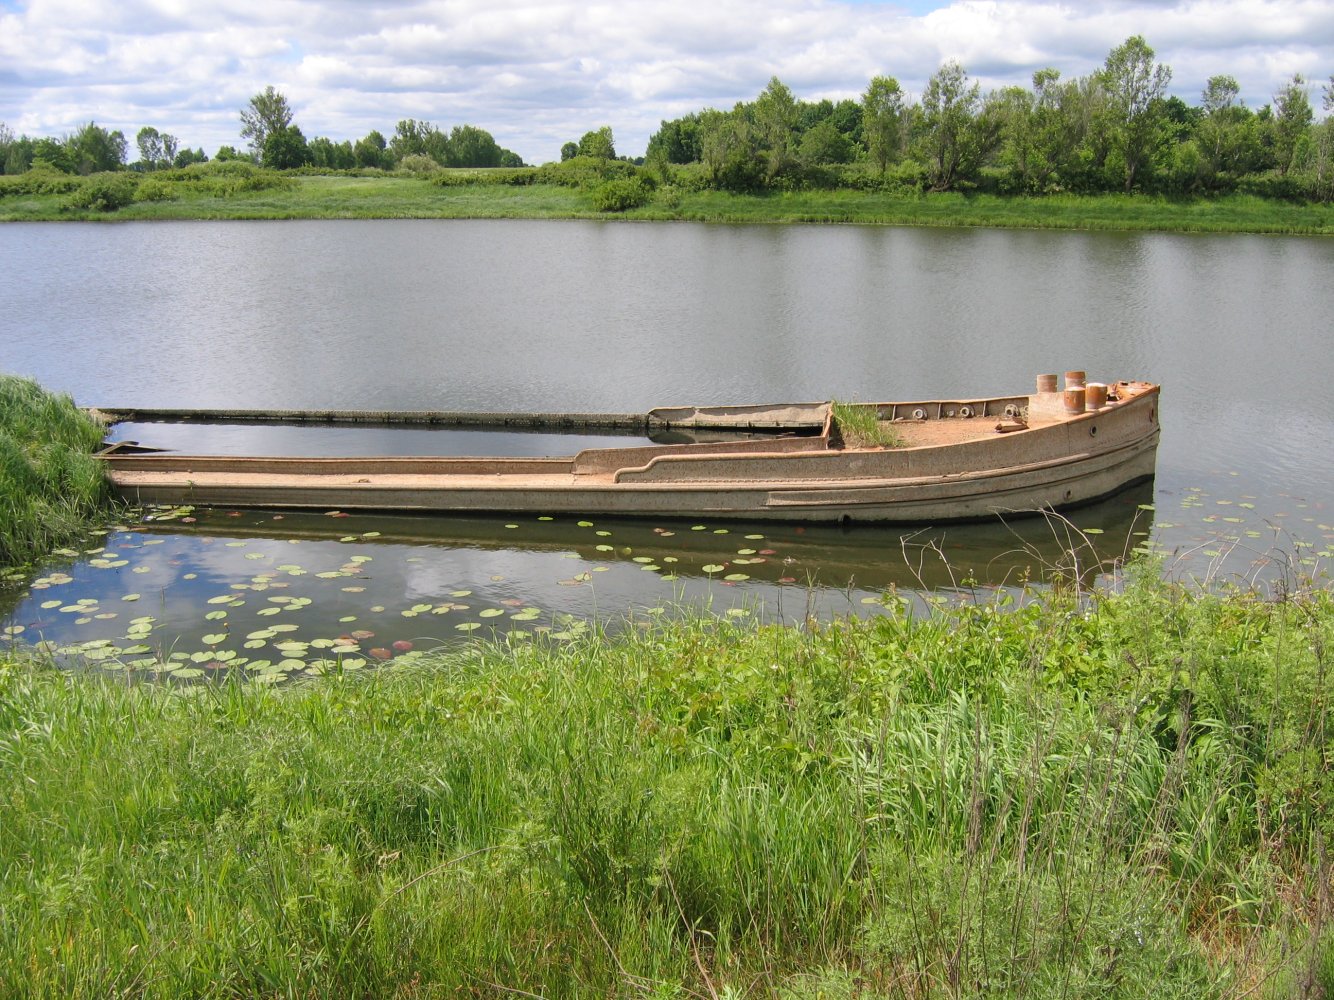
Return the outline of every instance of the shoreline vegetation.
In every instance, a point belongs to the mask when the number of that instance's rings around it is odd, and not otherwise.
[[[48,393],[33,380],[0,373],[0,568],[27,564],[47,554],[54,547],[84,534],[94,521],[110,512],[110,494],[100,462],[92,455],[104,438],[104,429],[76,406],[68,395]]]
[[[1334,985],[1328,844],[1334,794],[1328,721],[1334,605],[1328,590],[1287,590],[1274,599],[1186,591],[1145,564],[1121,592],[1088,597],[1068,589],[956,599],[915,617],[891,593],[881,618],[758,628],[699,612],[569,644],[479,645],[404,666],[286,686],[132,684],[0,659],[0,993],[13,998],[330,996],[765,997],[798,1000],[946,996],[1206,998],[1328,996]]]
[[[742,193],[666,185],[644,185],[643,203],[613,211],[599,209],[600,192],[616,179],[603,180],[605,165],[581,173],[574,161],[551,168],[437,169],[421,175],[368,171],[336,176],[272,171],[236,160],[138,176],[130,173],[96,174],[84,178],[44,171],[0,178],[0,222],[90,221],[362,219],[609,219],[747,224],[794,223],[1316,235],[1334,235],[1334,204],[1296,203],[1237,193],[1205,197],[1110,194],[1011,195],[950,192],[861,191],[844,188]]]
[[[148,125],[134,136],[139,158],[131,163],[127,135],[89,122],[64,138],[19,136],[0,122],[0,221],[76,219],[597,218],[745,223],[827,223],[1313,234],[1334,234],[1334,79],[1316,84],[1297,74],[1257,111],[1246,106],[1234,76],[1210,76],[1195,106],[1168,91],[1173,72],[1137,34],[1111,50],[1102,65],[1081,77],[1064,79],[1054,67],[1037,70],[1030,84],[986,93],[958,62],[943,63],[915,100],[893,76],[874,75],[859,99],[803,101],[775,76],[753,101],[738,101],[729,109],[706,108],[661,123],[640,157],[618,155],[612,127],[604,124],[561,146],[559,160],[532,167],[476,125],[437,126],[428,121],[400,118],[389,137],[374,129],[359,140],[304,136],[286,96],[269,86],[240,110],[240,135],[249,151],[221,145],[213,158]],[[1312,101],[1315,86],[1324,117],[1318,120]]]

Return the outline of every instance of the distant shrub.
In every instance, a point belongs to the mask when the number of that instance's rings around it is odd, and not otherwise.
[[[180,197],[173,185],[157,177],[150,177],[140,182],[134,196],[134,202],[156,202],[174,200]]]
[[[667,185],[657,189],[653,200],[654,204],[665,209],[674,210],[680,208],[682,201],[682,191],[674,185]]]
[[[398,172],[411,174],[417,176],[427,176],[438,172],[443,168],[431,157],[424,154],[412,154],[403,158],[399,163],[397,168]]]
[[[536,180],[538,172],[535,168],[469,168],[445,169],[431,176],[431,183],[444,187],[482,185],[497,185],[524,186],[533,184]]]
[[[0,197],[12,195],[39,195],[64,194],[77,190],[82,184],[81,178],[61,172],[47,164],[40,162],[22,174],[0,176]]]
[[[607,180],[592,191],[593,208],[600,212],[623,212],[647,204],[653,193],[652,184],[642,177]]]
[[[536,169],[535,183],[544,183],[577,188],[592,189],[609,180],[634,177],[640,172],[635,165],[626,161],[584,156],[577,156],[559,163],[547,163]]]
[[[916,194],[924,190],[926,183],[926,170],[921,164],[913,160],[904,160],[890,166],[883,174],[872,165],[867,163],[849,165],[841,169],[841,181],[843,186],[857,190],[894,194]]]
[[[192,164],[184,168],[158,174],[159,178],[189,185],[200,194],[224,198],[246,193],[268,190],[280,190],[291,187],[295,181],[275,171],[263,169],[246,160],[215,160],[205,163]]]
[[[1282,174],[1270,173],[1244,175],[1238,179],[1237,190],[1241,193],[1274,200],[1295,201],[1315,200],[1317,194],[1314,175],[1297,173]]]
[[[80,187],[72,193],[67,203],[72,208],[104,212],[113,212],[134,202],[138,181],[137,176],[129,173],[101,173],[92,175],[85,179]]]

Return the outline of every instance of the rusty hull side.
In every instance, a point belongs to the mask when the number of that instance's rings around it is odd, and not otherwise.
[[[941,522],[983,518],[996,513],[1067,507],[1089,502],[1152,476],[1158,436],[1158,386],[1127,384],[1123,401],[1102,410],[1069,417],[1041,417],[1042,400],[1032,396],[1033,424],[1025,431],[977,436],[957,443],[895,449],[828,450],[825,438],[799,438],[724,446],[696,445],[594,450],[571,459],[238,459],[168,456],[109,458],[114,485],[131,502],[180,504],[467,513],[487,512],[814,521]]]

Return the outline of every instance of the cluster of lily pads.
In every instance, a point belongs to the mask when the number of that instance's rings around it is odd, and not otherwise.
[[[9,625],[1,634],[12,643],[36,633],[32,649],[58,659],[101,670],[130,672],[188,681],[234,674],[258,683],[272,683],[299,675],[314,676],[411,658],[428,648],[444,644],[442,639],[400,638],[381,641],[371,629],[358,627],[360,614],[340,616],[341,634],[303,638],[297,619],[316,600],[307,594],[287,593],[301,577],[342,582],[341,592],[361,595],[375,557],[359,552],[346,557],[342,565],[314,572],[292,561],[264,567],[204,599],[204,629],[196,649],[178,648],[185,638],[153,614],[132,617],[121,634],[84,639],[47,639],[44,634],[121,619],[127,605],[136,605],[142,594],[40,600],[43,592],[72,585],[76,578],[62,568],[29,582],[30,600],[57,621]],[[452,623],[462,639],[483,631],[483,635],[521,642],[539,634],[558,642],[577,638],[589,628],[587,620],[566,614],[550,614],[520,598],[507,596],[492,606],[476,608],[466,602],[475,592],[464,587],[398,610],[397,619],[432,619],[472,612],[468,620]],[[65,549],[55,554],[93,569],[138,574],[153,571],[149,564],[132,565],[125,549],[164,544],[164,537],[140,537],[117,546],[115,535],[135,529],[115,525],[104,530],[105,544],[81,550]],[[611,544],[612,532],[589,521],[577,522],[600,540],[593,548],[617,561],[627,560],[667,581],[679,579],[671,566],[679,557],[634,555],[630,547]],[[707,576],[733,587],[751,578],[733,567],[765,563],[775,550],[755,548],[765,536],[751,533],[733,557],[701,567]],[[141,517],[148,523],[196,522],[190,506],[147,510]],[[565,586],[582,586],[612,566],[601,562],[557,582]],[[382,632],[393,611],[377,603],[357,611],[373,616]],[[343,544],[375,542],[381,532],[367,531],[338,537]],[[277,562],[272,552],[246,551],[242,557],[256,562]],[[694,524],[689,530],[726,536],[731,530]],[[221,543],[224,548],[246,549],[251,540],[234,538]],[[665,538],[677,533],[670,528],[654,528],[654,533]],[[724,613],[735,617],[750,613],[734,607]],[[199,579],[194,571],[179,575],[181,581]],[[563,557],[581,559],[578,553],[566,552]],[[348,517],[337,510],[325,516]]]
[[[448,640],[403,632],[393,624],[417,619],[416,633],[438,631],[420,627],[427,622],[451,623],[455,641],[492,637],[518,643],[540,635],[561,642],[579,637],[590,625],[583,617],[544,610],[519,597],[485,598],[477,608],[475,591],[463,586],[395,610],[378,603],[352,607],[334,623],[327,618],[316,637],[302,635],[301,612],[315,604],[308,581],[334,582],[352,602],[366,592],[375,557],[360,551],[345,556],[340,564],[315,570],[250,547],[252,539],[234,538],[219,543],[258,565],[254,574],[217,581],[218,591],[196,599],[204,609],[202,631],[189,639],[177,624],[146,613],[124,618],[141,606],[142,592],[65,599],[56,595],[76,582],[73,563],[114,574],[116,579],[153,572],[150,563],[134,564],[126,550],[163,545],[167,538],[138,534],[118,545],[116,534],[137,531],[134,527],[115,526],[99,531],[103,544],[81,549],[60,549],[54,554],[66,564],[28,582],[28,612],[37,611],[36,619],[0,626],[0,639],[72,664],[189,681],[234,674],[262,684],[413,659]],[[710,536],[702,557],[696,545],[690,575],[727,588],[745,585],[757,567],[773,563],[757,583],[795,584],[788,565],[764,534],[696,524],[650,529],[657,538]],[[1256,498],[1213,499],[1201,489],[1190,489],[1181,498],[1182,513],[1206,512],[1201,520],[1208,529],[1188,552],[1218,563],[1241,556],[1257,561],[1270,551],[1287,523],[1282,513],[1261,522],[1255,517]],[[583,587],[616,565],[634,565],[666,582],[677,581],[682,555],[638,554],[609,528],[582,519],[575,523],[591,535],[593,557],[566,550],[560,557],[584,562],[579,571],[556,580],[559,586]],[[1292,561],[1314,574],[1334,552],[1334,527],[1303,515],[1303,528],[1322,532],[1322,542],[1288,541]],[[142,521],[152,525],[197,521],[193,507],[172,507],[141,511]],[[341,545],[367,545],[382,541],[380,531],[370,530],[335,536]],[[69,637],[74,631],[103,630],[113,621],[127,623],[115,636]],[[1185,524],[1160,519],[1154,526],[1159,537],[1190,531]],[[1144,538],[1139,547],[1146,552],[1164,552],[1161,540]],[[883,596],[863,597],[862,605],[888,606]],[[721,613],[735,617],[751,614],[746,607],[730,607]],[[271,544],[300,544],[300,537],[263,539]],[[172,579],[193,582],[200,574],[189,570]],[[327,518],[348,518],[343,511],[328,511]],[[1140,508],[1156,517],[1153,504]],[[425,561],[417,554],[406,562]]]

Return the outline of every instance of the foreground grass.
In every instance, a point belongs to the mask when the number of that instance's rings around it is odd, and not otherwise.
[[[1024,197],[948,194],[913,195],[840,190],[744,195],[713,191],[660,190],[649,204],[616,216],[596,211],[592,190],[549,184],[513,185],[486,182],[437,185],[426,178],[405,176],[335,177],[276,177],[266,186],[264,175],[250,178],[251,187],[194,181],[168,184],[152,178],[125,183],[156,186],[164,200],[135,200],[112,212],[74,206],[78,192],[14,193],[0,197],[0,221],[216,219],[475,218],[549,219],[554,218],[614,218],[731,223],[836,223],[1072,229],[1334,234],[1334,206],[1296,204],[1240,195],[1182,200],[1119,195]]]
[[[1145,581],[1090,608],[1056,595],[1022,609],[962,606],[914,619],[898,611],[873,622],[752,629],[700,618],[558,648],[481,646],[421,665],[273,690],[256,686],[132,687],[11,661],[0,670],[0,995],[15,997],[442,997],[446,996],[641,997],[1215,997],[1316,995],[1334,985],[1327,848],[1334,795],[1326,719],[1334,605],[1327,593],[1277,601],[1201,596]]]
[[[103,429],[75,406],[68,396],[48,393],[31,380],[0,373],[0,566],[23,564],[87,530],[91,520],[103,514],[109,496],[100,464],[91,454],[103,440]]]

